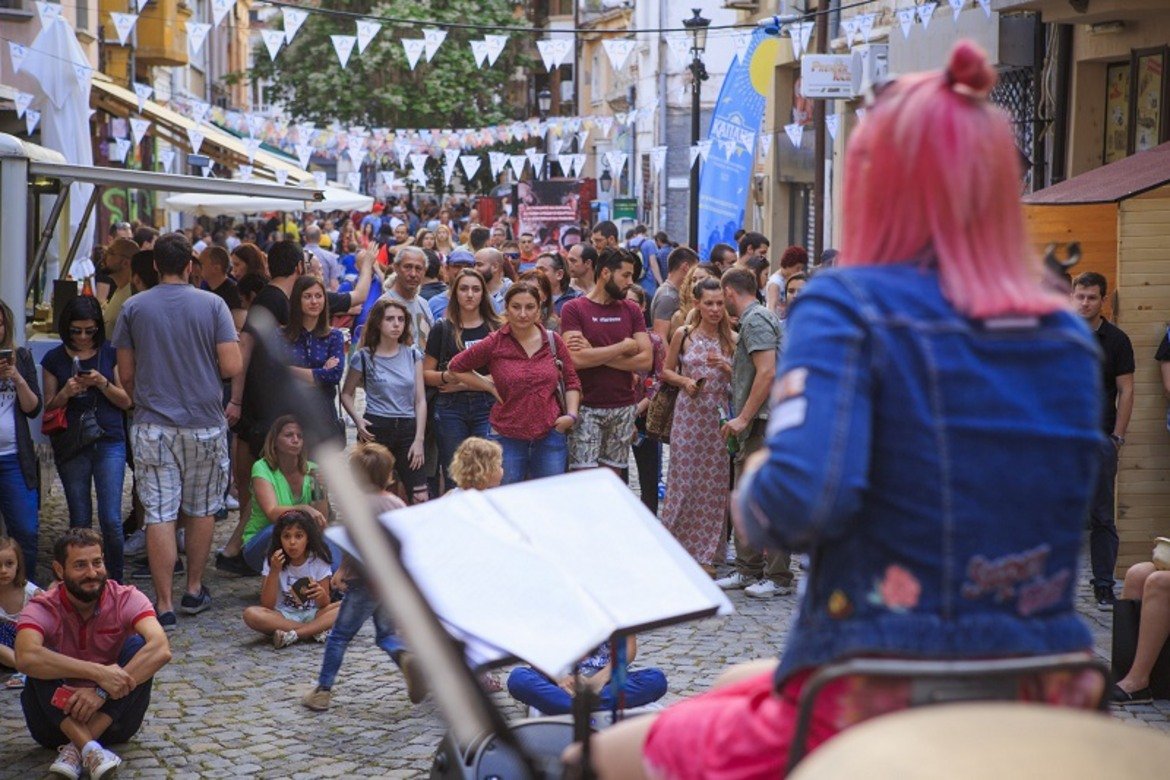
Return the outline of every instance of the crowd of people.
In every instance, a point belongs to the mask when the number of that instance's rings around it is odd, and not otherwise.
[[[774,254],[767,236],[747,230],[706,257],[638,227],[621,241],[613,222],[600,222],[569,250],[542,248],[506,216],[486,225],[467,204],[380,202],[370,214],[271,218],[265,225],[161,234],[148,225],[114,224],[93,296],[79,295],[60,311],[57,346],[35,367],[30,351],[14,341],[12,309],[0,304],[0,509],[8,536],[0,538],[0,664],[15,666],[31,734],[60,753],[53,771],[101,777],[120,761],[100,743],[132,735],[142,721],[152,676],[170,657],[166,633],[213,605],[205,571],[258,578],[257,601],[241,618],[279,648],[314,640],[325,644],[320,675],[302,704],[326,710],[347,645],[372,616],[378,644],[402,671],[411,701],[422,701],[427,684],[358,562],[322,533],[337,518],[305,440],[305,415],[325,416],[339,444],[355,439],[349,461],[377,512],[425,502],[453,490],[481,489],[583,469],[608,468],[625,480],[718,586],[764,600],[794,593],[791,552],[809,553],[813,580],[780,668],[728,679],[728,688],[605,735],[597,759],[615,777],[639,755],[666,777],[700,777],[745,754],[771,772],[784,764],[795,701],[810,670],[852,652],[973,657],[1089,648],[1088,635],[1073,615],[1071,597],[1082,515],[1091,516],[1092,585],[1101,608],[1112,606],[1117,547],[1112,483],[1132,410],[1134,357],[1126,334],[1101,316],[1107,280],[1089,272],[1071,280],[1071,302],[1028,259],[1018,205],[1002,198],[968,204],[995,231],[952,231],[953,213],[927,221],[951,177],[910,176],[910,159],[945,170],[964,156],[933,148],[922,158],[872,153],[906,110],[960,125],[985,144],[980,192],[1008,192],[1017,168],[1006,123],[984,101],[993,79],[977,49],[959,46],[946,71],[900,82],[884,94],[850,144],[845,252],[826,250],[814,265],[798,245]],[[66,500],[70,529],[55,543],[51,574],[38,569],[39,475],[29,424],[42,414]],[[1009,604],[982,580],[958,582],[977,557],[991,565],[1042,548],[1035,587],[1063,578],[1043,603]],[[567,684],[526,668],[511,673],[508,690],[540,712],[567,711]],[[1149,667],[1170,630],[1168,619],[1146,621],[1144,653],[1112,693],[1121,702],[1148,699]],[[835,691],[818,711],[815,743],[844,726],[840,712],[870,712],[855,692]],[[1165,606],[1166,578],[1143,566],[1126,579],[1125,596]],[[645,668],[627,677],[629,699],[648,704],[665,694],[665,676]],[[611,701],[613,657],[607,644],[587,659],[587,674]],[[64,625],[90,619],[110,622],[99,647],[79,646]],[[128,559],[144,553],[154,604],[129,584]],[[655,404],[671,417],[669,459],[647,425]],[[211,556],[214,522],[238,508],[238,521],[223,549]],[[288,382],[311,390],[314,405],[298,408],[276,389]],[[730,744],[758,734],[743,718],[771,724],[765,745]],[[1060,701],[1089,701],[1078,681],[1061,689]],[[996,491],[978,490],[979,476],[995,461]],[[132,507],[122,506],[127,464],[133,472]],[[696,729],[725,740],[693,745]],[[186,585],[175,595],[172,576],[182,570]],[[940,364],[919,358],[924,341]],[[1170,364],[1170,337],[1156,357]],[[92,532],[93,493],[101,533]]]

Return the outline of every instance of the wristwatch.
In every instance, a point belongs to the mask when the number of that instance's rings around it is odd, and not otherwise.
[[[1121,446],[1125,444],[1125,437],[1114,434],[1110,434],[1110,438],[1117,446]]]
[[[95,693],[103,700],[108,700],[109,696],[108,692],[99,686],[94,689]]]

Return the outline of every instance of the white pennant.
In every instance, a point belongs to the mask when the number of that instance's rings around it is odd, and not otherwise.
[[[327,183],[327,174],[323,171],[317,171],[312,174],[314,178],[315,185],[317,189],[325,190]]]
[[[562,38],[560,39],[553,39],[551,48],[553,57],[553,63],[554,67],[560,67],[573,49],[573,40]]]
[[[508,157],[506,153],[493,151],[489,153],[489,165],[493,180],[499,177],[508,161]]]
[[[21,44],[9,41],[9,51],[13,69],[13,72],[19,72],[23,62],[28,52],[27,47]]]
[[[426,44],[425,40],[421,39],[401,39],[407,59],[410,70],[414,70],[425,50]]]
[[[249,163],[253,162],[256,155],[260,149],[261,141],[255,138],[248,138],[243,141]]]
[[[508,35],[486,35],[484,39],[487,46],[487,56],[488,67],[493,66],[504,49],[508,39]]]
[[[111,12],[110,16],[114,24],[115,30],[119,41],[119,45],[125,46],[130,33],[133,29],[139,17],[137,14],[131,14]]]
[[[445,167],[454,167],[457,163],[461,152],[457,149],[448,148],[443,150],[444,160]]]
[[[384,170],[379,172],[384,185],[388,190],[393,188],[395,181],[395,175],[393,171],[388,170]]]
[[[254,137],[262,133],[267,119],[262,114],[249,114],[247,117],[247,125],[251,136]]]
[[[145,136],[151,125],[151,121],[141,118],[131,117],[129,120],[135,145],[140,144]]]
[[[460,155],[459,162],[463,169],[465,176],[468,181],[472,180],[481,166],[481,159],[476,155],[468,155]]]
[[[159,154],[160,162],[162,166],[162,170],[165,172],[170,172],[176,157],[176,152],[172,149],[164,149]]]
[[[109,153],[112,160],[124,163],[131,146],[131,142],[123,138],[116,138],[111,146]]]
[[[733,50],[734,54],[742,62],[746,54],[751,42],[751,34],[746,32],[739,32],[732,35]]]
[[[730,160],[737,151],[739,147],[738,141],[733,140],[720,141],[720,147],[724,153],[726,160]]]
[[[796,123],[785,125],[784,129],[789,139],[795,148],[800,148],[802,144],[803,133],[804,129],[803,125]]]
[[[563,177],[572,177],[573,166],[574,162],[574,155],[565,155],[555,160],[555,163],[558,164],[561,169]]]
[[[875,13],[868,13],[858,16],[858,28],[864,42],[869,43],[876,17]]]
[[[289,175],[289,171],[282,168],[274,171],[274,176],[277,183],[282,186],[286,185]]]
[[[422,187],[426,187],[428,184],[425,168],[413,168],[411,172],[411,179]]]
[[[689,147],[689,161],[690,159],[689,167],[693,169],[697,160],[698,160],[701,155],[700,147],[696,144]]]
[[[201,169],[201,174],[203,178],[210,178],[213,171],[214,163],[212,162],[206,166]]]
[[[595,122],[603,138],[604,137],[608,137],[614,122],[614,117],[603,116],[595,118]]]
[[[488,57],[488,46],[486,40],[473,40],[469,41],[472,50],[473,58],[478,68],[483,68],[487,61]]]
[[[360,191],[361,185],[361,174],[355,171],[347,173],[347,184],[350,189],[356,192]]]
[[[366,150],[360,147],[356,148],[349,146],[348,153],[351,159],[352,163],[356,168],[360,169],[366,155]]]
[[[949,0],[949,4],[953,12],[953,22],[957,25],[960,16],[962,12],[965,0]]]
[[[34,99],[34,94],[18,91],[14,98],[14,103],[17,117],[22,118]]]
[[[845,33],[847,46],[853,46],[859,27],[859,18],[855,16],[842,21],[841,26]]]
[[[48,27],[52,24],[62,18],[62,6],[57,3],[44,2],[43,0],[37,0],[36,5],[42,30]]]
[[[424,170],[427,159],[427,155],[419,153],[413,153],[408,156],[412,167],[415,171]]]
[[[291,42],[308,16],[308,12],[297,8],[282,7],[282,12],[284,32],[286,42],[291,43]]]
[[[356,25],[356,37],[359,54],[364,53],[366,49],[380,30],[381,26],[378,22],[370,20],[357,20]]]
[[[286,36],[284,32],[279,30],[261,30],[262,39],[272,60],[274,61],[280,49],[286,42]]]
[[[25,112],[25,118],[28,135],[32,135],[41,118],[41,112],[28,107]]]
[[[536,152],[529,156],[528,160],[534,172],[534,176],[541,177],[545,169],[544,168],[544,164],[546,157],[545,153]]]
[[[685,35],[673,35],[665,38],[669,50],[680,67],[685,67],[690,61],[690,43],[688,39]]]
[[[552,46],[552,40],[541,39],[536,41],[537,48],[543,63],[547,71],[551,72],[554,68]]]
[[[434,28],[427,28],[423,30],[426,58],[429,63],[432,60],[441,45],[444,41],[447,35],[445,30]]]
[[[187,135],[191,149],[191,154],[198,154],[204,142],[204,134],[196,128],[187,128]]]
[[[623,70],[636,47],[636,42],[628,39],[604,39],[602,42],[603,48],[609,60],[614,71],[619,72]]]
[[[698,145],[700,153],[704,162],[708,159],[713,143],[711,139],[698,141]]]
[[[336,53],[343,69],[346,67],[349,58],[356,44],[356,36],[346,35],[337,35],[335,34],[330,36]]]
[[[660,175],[664,167],[667,155],[668,147],[659,145],[652,148],[650,154],[651,167],[654,175]]]
[[[626,125],[628,116],[625,112],[615,112],[614,116],[614,120],[619,127]]]
[[[138,13],[141,13],[149,2],[149,0],[135,0],[136,9]]]
[[[138,112],[142,113],[145,107],[145,103],[153,94],[153,88],[147,85],[135,82],[133,88],[136,95]]]
[[[773,137],[771,133],[761,133],[759,137],[760,158],[765,158],[768,156],[772,142]]]
[[[574,174],[576,177],[580,177],[586,164],[587,158],[584,153],[574,155]]]
[[[197,100],[191,100],[191,118],[198,124],[203,123],[210,111],[210,104],[206,102]]]
[[[450,187],[452,177],[456,169],[456,165],[452,165],[444,164],[443,169],[444,182],[445,186]]]
[[[309,144],[302,143],[294,145],[295,150],[300,166],[303,170],[307,170],[311,160],[313,149]]]
[[[805,52],[809,51],[810,44],[815,25],[813,21],[801,23],[799,26],[799,32],[802,50]]]
[[[550,157],[555,158],[559,155],[564,145],[565,141],[564,137],[554,136],[548,137],[547,146]]]
[[[188,22],[187,26],[189,51],[196,54],[202,49],[211,27],[210,23],[200,22]]]
[[[589,130],[582,130],[577,132],[576,136],[578,143],[578,150],[584,150],[585,148],[589,133]]]
[[[213,24],[213,26],[218,26],[223,20],[227,14],[235,5],[235,0],[211,0]]]
[[[518,179],[522,178],[522,176],[527,159],[526,155],[509,155],[508,162]]]
[[[835,141],[838,133],[840,116],[837,114],[830,114],[825,116],[826,128],[831,138]]]
[[[924,30],[928,29],[930,22],[937,7],[938,3],[931,0],[917,7],[917,17]]]
[[[237,170],[240,180],[245,182],[249,181],[253,178],[254,170],[253,166],[249,164],[242,164],[238,166]]]
[[[401,170],[406,168],[407,159],[411,149],[410,143],[405,142],[395,142],[394,147],[398,160],[398,165]]]
[[[318,131],[314,123],[308,122],[303,122],[296,125],[299,135],[299,140],[303,143],[311,143],[317,135]]]
[[[916,7],[899,8],[896,12],[897,18],[905,39],[909,39],[911,30],[917,17]]]
[[[977,0],[980,7],[984,12],[987,18],[990,20],[992,11],[991,6],[991,0]]]

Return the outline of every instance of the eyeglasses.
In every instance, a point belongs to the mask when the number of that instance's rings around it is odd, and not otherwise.
[[[69,330],[69,334],[73,336],[83,335],[88,336],[96,335],[99,329],[95,326],[93,327],[84,328],[70,327]]]

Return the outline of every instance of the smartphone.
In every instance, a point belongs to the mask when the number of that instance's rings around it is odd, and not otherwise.
[[[14,362],[14,349],[0,349],[0,362]]]
[[[72,360],[72,375],[75,377],[79,375],[82,372],[80,360],[76,355]]]
[[[50,703],[55,707],[63,711],[65,710],[73,694],[77,691],[77,687],[66,685],[61,685],[55,690]]]

